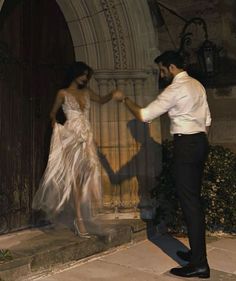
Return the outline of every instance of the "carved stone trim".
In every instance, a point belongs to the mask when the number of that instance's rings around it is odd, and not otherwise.
[[[152,76],[152,70],[124,70],[120,71],[104,70],[97,70],[94,72],[94,76],[95,80],[99,80],[104,79],[104,80],[113,79],[141,79],[146,80],[151,74]]]
[[[111,37],[114,55],[115,69],[127,69],[127,62],[126,49],[124,41],[123,31],[121,23],[119,16],[117,12],[117,9],[114,3],[114,0],[101,0],[101,3],[103,7],[109,29],[109,30]]]

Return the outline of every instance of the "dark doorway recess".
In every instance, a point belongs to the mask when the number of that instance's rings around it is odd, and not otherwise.
[[[31,208],[32,198],[37,188],[47,161],[51,131],[49,118],[49,114],[56,92],[60,88],[64,78],[64,72],[66,68],[74,59],[74,50],[70,33],[62,12],[56,2],[52,0],[5,0],[0,15],[0,165],[0,233],[5,233],[32,226],[34,222]]]

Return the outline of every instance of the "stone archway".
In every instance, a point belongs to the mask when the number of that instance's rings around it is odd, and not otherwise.
[[[156,82],[152,70],[153,59],[157,54],[156,38],[147,1],[125,0],[56,0],[65,18],[72,36],[76,59],[85,61],[94,68],[95,72],[94,78],[91,82],[91,87],[101,95],[105,94],[114,87],[121,87],[130,96],[141,105],[145,105],[156,96]],[[127,127],[128,122],[133,118],[122,105],[118,105],[113,101],[101,108],[94,104],[91,111],[91,120],[94,130],[94,136],[102,155],[107,161],[110,167],[110,172],[102,168],[104,191],[104,206],[110,209],[117,206],[121,210],[129,210],[137,205],[141,198],[137,188],[146,186],[151,188],[160,169],[160,151],[158,146],[161,140],[159,119],[147,127],[151,134],[145,135],[147,129],[137,124],[135,126],[137,133],[136,139]],[[155,156],[156,162],[153,160],[150,142],[154,143],[157,151]],[[111,183],[111,175],[117,175],[118,181]],[[150,203],[145,199],[142,205],[149,207]],[[143,155],[136,158],[141,149]],[[4,1],[0,1],[0,8]]]
[[[143,105],[153,99],[156,94],[155,87],[155,79],[152,72],[152,65],[153,59],[157,54],[156,39],[147,1],[123,0],[118,1],[110,0],[71,1],[57,0],[66,18],[73,40],[77,60],[83,60],[90,64],[95,70],[94,80],[90,84],[100,95],[104,95],[112,88],[119,87],[139,103]],[[104,191],[104,206],[109,209],[118,206],[120,211],[129,210],[136,206],[142,200],[141,205],[151,207],[146,195],[140,195],[140,190],[146,186],[151,188],[155,183],[155,176],[160,172],[160,150],[158,145],[160,141],[160,133],[159,120],[149,126],[152,135],[143,137],[146,129],[136,123],[137,136],[135,140],[127,125],[133,118],[122,105],[112,102],[100,108],[94,104],[92,109],[91,120],[93,125],[95,138],[104,161],[110,166],[106,172],[103,166],[102,170]],[[153,161],[150,140],[153,141],[157,161]],[[116,181],[112,182],[112,177],[116,177]],[[143,142],[139,142],[142,135]],[[142,164],[147,167],[142,169]]]
[[[75,52],[77,59],[85,60],[92,65],[94,69],[145,69],[151,64],[157,52],[157,49],[154,30],[147,1],[123,0],[116,1],[112,0],[88,0],[90,1],[82,0],[77,1],[69,0],[56,0],[62,11],[69,26],[74,44]]]

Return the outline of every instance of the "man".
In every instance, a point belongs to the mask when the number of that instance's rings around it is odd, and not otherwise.
[[[184,62],[182,57],[176,51],[167,51],[154,60],[158,64],[161,78],[171,82],[157,98],[147,106],[143,108],[134,103],[129,97],[125,97],[124,92],[118,91],[114,96],[118,101],[122,101],[133,114],[138,119],[144,122],[149,122],[168,111],[171,123],[170,131],[174,139],[174,175],[177,192],[182,210],[186,221],[190,248],[189,252],[178,251],[177,255],[181,258],[189,263],[181,268],[173,268],[170,272],[175,275],[185,277],[191,277],[210,278],[210,271],[207,260],[206,254],[205,231],[205,217],[200,202],[201,184],[204,165],[207,156],[208,148],[207,134],[211,121],[210,113],[207,101],[205,90],[201,83],[189,76],[184,69]]]

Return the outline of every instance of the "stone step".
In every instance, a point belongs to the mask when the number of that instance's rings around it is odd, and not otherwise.
[[[145,239],[147,236],[147,224],[138,219],[119,220],[109,221],[109,228],[113,229],[112,235],[94,236],[88,239],[75,236],[73,232],[67,228],[63,227],[59,228],[47,227],[22,231],[11,234],[0,236],[0,248],[9,249],[13,255],[13,259],[0,264],[0,281],[13,281],[24,280],[25,277],[40,271],[50,271],[55,266],[73,261],[76,261],[124,244]]]

